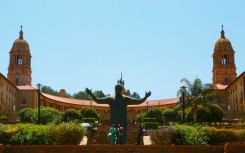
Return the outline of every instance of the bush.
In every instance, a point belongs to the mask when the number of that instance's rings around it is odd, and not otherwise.
[[[143,124],[144,128],[148,130],[149,129],[157,129],[158,127],[158,123],[156,122],[144,122]]]
[[[151,138],[152,143],[156,145],[169,145],[173,144],[176,133],[176,129],[172,127],[166,127],[168,128],[163,128],[155,130],[151,130],[150,129],[149,134]]]
[[[143,112],[142,114],[137,115],[137,121],[138,123],[142,123],[143,121],[143,114],[144,116]]]
[[[23,108],[25,109],[21,109],[19,112],[19,114],[20,122],[25,123],[35,123],[37,120],[37,113],[34,109],[28,108]]]
[[[209,122],[217,122],[222,121],[223,113],[224,115],[223,109],[219,106],[215,104],[210,104],[208,107],[211,113],[209,120]]]
[[[143,122],[156,122],[156,118],[143,118]]]
[[[41,124],[48,124],[50,123],[57,124],[61,123],[63,118],[62,117],[61,113],[57,110],[53,108],[49,107],[41,107],[40,112],[40,120]]]
[[[94,118],[99,121],[100,118],[99,115],[95,109],[91,107],[87,106],[88,107],[85,107],[80,110],[81,118]]]
[[[175,110],[171,109],[165,109],[162,113],[163,116],[165,120],[165,123],[172,122],[176,122],[178,119],[178,114]]]
[[[238,142],[239,140],[239,130],[225,129],[219,129],[212,127],[206,127],[205,130],[205,132],[209,139],[208,142],[208,144],[213,145],[224,145],[225,143],[232,142]]]
[[[19,125],[0,125],[0,143],[7,145],[7,144],[14,145],[42,145],[63,144],[73,144],[75,145],[80,144],[85,132],[84,128],[76,124],[65,124],[55,125],[51,124],[47,125],[22,124],[17,124]]]
[[[208,137],[207,137],[203,127],[201,126],[196,125],[194,126],[181,125],[177,125],[175,126],[176,130],[176,134],[174,140],[174,144],[185,145],[207,145],[207,143]]]
[[[74,109],[69,109],[65,111],[63,116],[63,120],[66,122],[70,121],[79,120],[81,117],[78,111]]]
[[[0,144],[8,144],[8,141],[11,137],[16,131],[16,128],[12,125],[6,125],[0,124]]]
[[[210,110],[206,107],[200,106],[197,111],[197,122],[201,123],[204,122],[208,122],[210,119],[211,114]],[[190,109],[188,109],[186,116],[186,121],[189,122],[194,122],[194,112]]]
[[[73,123],[74,124],[68,124],[62,123],[64,124],[59,124],[59,125],[55,127],[52,133],[52,136],[54,140],[56,145],[73,144],[80,144],[81,141],[85,133],[85,129],[83,127],[79,126],[78,125]]]
[[[156,121],[161,123],[162,121],[162,110],[159,108],[153,108],[148,110],[144,113],[143,118],[156,118]]]
[[[0,116],[0,121],[8,121],[8,118],[5,116]]]
[[[54,144],[54,141],[51,136],[52,130],[55,127],[52,125],[47,126],[43,125],[25,124],[19,124],[17,127],[18,130],[17,131],[14,135],[13,134],[10,140],[9,139],[9,144],[14,145],[45,145]]]

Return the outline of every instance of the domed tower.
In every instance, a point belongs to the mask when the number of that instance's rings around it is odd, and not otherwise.
[[[10,59],[8,71],[8,78],[13,84],[17,86],[22,85],[32,85],[32,81],[31,74],[32,73],[31,68],[31,56],[30,52],[29,45],[26,40],[23,39],[23,34],[22,27],[21,25],[21,29],[19,33],[19,39],[15,40],[12,47],[10,51]]]
[[[214,86],[216,84],[229,85],[231,82],[237,78],[235,62],[234,55],[235,53],[230,42],[226,37],[225,39],[225,33],[223,29],[223,25],[222,24],[221,37],[215,44],[215,46],[213,56],[213,78],[212,78]]]
[[[121,76],[120,80],[117,81],[117,84],[121,84],[123,87],[122,94],[124,95],[128,95],[128,94],[124,86],[124,80],[122,78],[122,73],[121,71]]]

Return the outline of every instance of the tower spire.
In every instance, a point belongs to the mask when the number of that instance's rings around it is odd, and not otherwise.
[[[221,36],[221,38],[225,38],[225,34],[223,33],[225,33],[223,29],[223,25],[222,24]]]
[[[19,33],[19,39],[23,39],[23,35],[22,26],[21,24],[21,29]]]
[[[124,87],[124,80],[122,78],[122,73],[121,71],[121,76],[120,80],[117,81],[117,83],[123,85]]]

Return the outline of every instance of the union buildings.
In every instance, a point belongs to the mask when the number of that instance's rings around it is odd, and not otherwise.
[[[0,72],[0,116],[7,116],[9,120],[13,121],[18,119],[18,111],[26,107],[37,109],[39,90],[32,85],[31,52],[28,42],[24,38],[22,28],[19,33],[19,38],[15,40],[10,51],[10,57],[7,77]],[[215,43],[213,54],[213,70],[212,83],[218,87],[214,92],[220,94],[222,102],[220,105],[224,110],[227,118],[233,118],[235,114],[237,118],[245,118],[245,71],[241,74],[237,76],[236,72],[235,57],[234,58],[235,52],[230,41],[225,37],[225,33],[222,25],[221,36]],[[86,106],[94,107],[100,114],[102,119],[109,120],[109,106],[107,105],[97,104],[91,100],[79,100],[64,97],[65,93],[65,89],[60,89],[60,96],[55,96],[43,93],[40,93],[41,106],[51,107],[63,111],[72,108],[79,109]],[[139,105],[134,105],[128,106],[128,117],[133,119],[137,117],[137,114],[144,112],[149,108],[164,107],[172,108],[175,103],[179,101],[179,98],[173,98],[171,99],[155,100],[147,101]]]

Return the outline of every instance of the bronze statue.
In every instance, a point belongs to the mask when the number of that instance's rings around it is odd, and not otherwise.
[[[111,96],[100,98],[95,97],[92,93],[92,91],[87,88],[85,90],[91,97],[96,103],[101,104],[108,104],[110,107],[110,123],[111,127],[113,124],[119,124],[123,127],[125,132],[124,137],[124,143],[126,139],[127,129],[127,105],[134,105],[143,103],[151,94],[151,92],[146,92],[144,98],[140,99],[138,99],[132,98],[128,96],[124,96],[122,93],[124,87],[120,84],[117,84],[115,87],[115,96]]]

